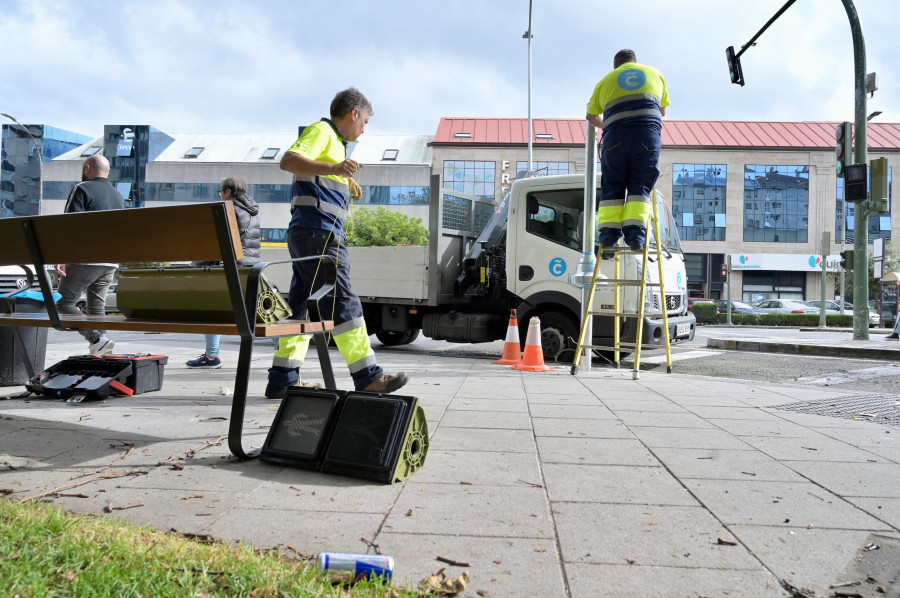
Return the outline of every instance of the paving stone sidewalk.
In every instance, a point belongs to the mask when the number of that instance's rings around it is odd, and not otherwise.
[[[432,437],[425,466],[407,482],[389,485],[232,458],[222,440],[227,431],[236,352],[224,345],[222,370],[189,371],[182,363],[197,354],[203,339],[162,335],[118,343],[121,352],[160,351],[170,356],[161,392],[75,405],[44,399],[0,401],[0,486],[20,500],[98,475],[119,474],[70,489],[88,498],[47,495],[50,500],[76,512],[118,517],[142,524],[313,555],[320,551],[365,552],[375,546],[395,558],[395,584],[410,585],[443,567],[451,577],[468,570],[471,580],[463,596],[582,597],[609,596],[791,596],[790,587],[814,590],[817,596],[833,596],[832,583],[865,579],[861,568],[876,555],[889,557],[872,569],[876,582],[851,587],[857,592],[898,591],[900,568],[900,428],[852,414],[820,415],[804,407],[826,399],[839,404],[849,393],[829,389],[647,372],[634,381],[629,370],[598,369],[572,377],[566,368],[544,373],[518,372],[483,358],[381,350],[377,359],[389,371],[406,370],[412,380],[402,392],[421,398]],[[247,412],[245,445],[261,446],[278,404],[261,398],[272,349],[257,346]],[[47,364],[78,353],[81,343],[50,345]],[[339,387],[350,388],[350,378],[334,353]],[[314,380],[318,365],[311,351],[304,378]],[[143,505],[105,514],[104,507]],[[449,566],[436,557],[462,562],[467,566]]]

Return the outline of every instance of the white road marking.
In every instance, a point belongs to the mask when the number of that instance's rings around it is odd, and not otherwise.
[[[686,352],[673,353],[671,357],[673,362],[682,360],[699,358],[717,355],[724,353],[724,351],[688,351]],[[644,358],[642,355],[640,362],[645,363],[662,364],[666,363],[666,357],[664,353],[663,355],[656,355],[652,357]]]
[[[795,381],[806,384],[827,386],[839,384],[844,384],[856,381],[888,376],[896,376],[900,375],[900,366],[894,365],[890,366],[883,366],[853,370],[845,372],[834,373],[817,376],[804,377],[796,378]]]

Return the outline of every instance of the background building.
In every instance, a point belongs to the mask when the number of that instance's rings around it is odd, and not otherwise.
[[[0,217],[23,216],[34,215],[40,213],[39,203],[41,178],[43,162],[48,162],[72,149],[90,141],[90,137],[47,125],[24,125],[28,131],[16,124],[2,124],[2,144],[0,144],[0,201]],[[75,180],[80,180],[80,172]],[[45,184],[44,193],[48,191]]]
[[[837,122],[741,122],[664,120],[658,188],[669,200],[686,256],[690,295],[714,298],[725,296],[722,264],[732,256],[732,297],[755,301],[764,298],[817,298],[820,286],[822,232],[832,234],[832,244],[825,253],[829,269],[835,269],[842,240],[851,245],[855,209],[843,201],[843,180],[835,177],[834,134]],[[81,144],[44,164],[44,213],[61,212],[68,193],[80,178],[80,162],[93,153],[101,152],[112,161],[111,179],[134,207],[216,200],[219,181],[228,176],[239,176],[250,184],[250,194],[259,202],[266,245],[282,246],[289,215],[291,176],[277,168],[284,151],[295,141],[297,135],[166,134],[146,125],[106,125],[103,137],[91,140],[80,137]],[[440,186],[498,201],[519,172],[528,170],[527,119],[442,118],[434,135],[365,135],[347,151],[364,165],[357,178],[364,191],[359,205],[379,205],[427,220],[431,174],[440,176]],[[581,119],[534,119],[533,170],[540,174],[584,173],[585,121]],[[9,132],[18,127],[4,126],[3,193],[4,200],[34,211],[37,178],[30,138]],[[869,158],[887,157],[892,186],[892,168],[900,164],[900,124],[868,124]],[[889,212],[868,218],[869,238],[893,239],[895,223],[889,196]],[[40,126],[41,139],[58,141],[58,130]],[[56,150],[73,146],[72,136],[62,139]]]
[[[835,268],[842,238],[852,243],[854,205],[843,206],[843,179],[836,178],[834,150],[836,122],[741,122],[664,120],[658,189],[669,199],[686,255],[690,296],[717,298],[725,296],[722,266],[728,254],[732,256],[732,298],[757,301],[763,298],[817,298],[820,286],[821,232],[832,232],[832,245],[826,253],[830,269]],[[497,199],[527,161],[527,119],[443,118],[433,141],[434,173],[441,176],[441,186]],[[580,119],[534,119],[533,163],[538,174],[579,173],[584,171],[585,120]],[[869,158],[888,157],[890,175],[894,166],[900,165],[900,124],[868,123]],[[869,218],[869,238],[892,238],[891,201],[888,213]]]

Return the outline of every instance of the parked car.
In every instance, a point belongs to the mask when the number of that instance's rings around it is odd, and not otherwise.
[[[826,314],[840,314],[840,302],[827,300],[825,303]],[[869,327],[873,327],[879,324],[879,319],[877,311],[872,307],[870,306],[868,310],[868,323]],[[845,315],[853,315],[853,304],[846,302],[844,304],[844,311]],[[821,303],[819,300],[809,300],[806,303],[818,309]]]
[[[736,300],[731,300],[731,308],[732,314],[759,314],[766,313],[745,302]],[[718,300],[714,302],[718,305],[718,313],[727,313],[728,309],[728,300]]]
[[[713,302],[713,300],[708,298],[689,297],[688,302],[688,311],[692,311],[691,310],[694,303],[703,302]]]
[[[781,299],[765,300],[758,304],[757,309],[764,313],[804,313],[819,314],[819,309],[811,306],[804,302],[799,300]]]

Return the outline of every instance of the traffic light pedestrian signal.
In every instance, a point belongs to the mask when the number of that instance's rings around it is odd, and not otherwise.
[[[726,50],[726,57],[732,83],[742,86],[745,84],[742,72],[742,69],[740,61],[740,57],[735,55],[733,46],[729,46]]]
[[[852,124],[849,122],[844,122],[837,125],[835,136],[836,140],[835,152],[836,160],[836,173],[839,178],[844,177],[846,167],[852,164]]]
[[[853,266],[853,260],[854,250],[845,250],[840,252],[840,267],[847,271],[852,270]]]

